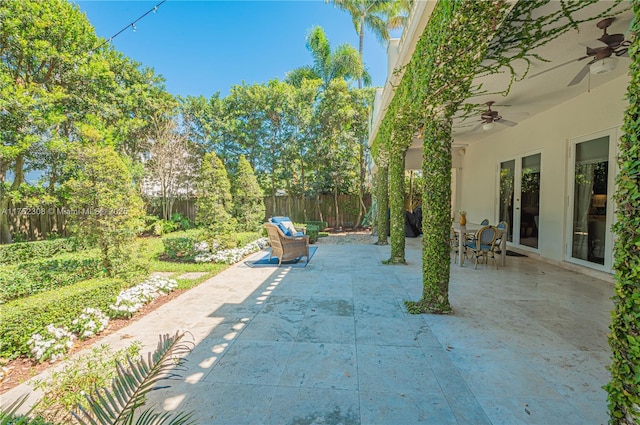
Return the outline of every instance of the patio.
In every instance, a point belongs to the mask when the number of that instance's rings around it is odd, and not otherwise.
[[[119,347],[138,339],[145,343],[145,351],[154,349],[158,334],[184,329],[192,333],[196,344],[180,380],[170,382],[171,387],[152,393],[150,400],[168,410],[194,411],[201,424],[603,424],[607,422],[606,392],[600,387],[608,382],[609,347],[606,339],[613,284],[525,257],[507,259],[507,266],[496,270],[491,263],[474,270],[472,263],[452,267],[450,297],[455,315],[407,315],[402,301],[421,297],[420,239],[407,239],[407,266],[390,266],[380,264],[389,254],[390,246],[321,244],[307,268],[250,268],[241,262],[103,341]],[[24,385],[5,395],[10,398],[31,388]]]

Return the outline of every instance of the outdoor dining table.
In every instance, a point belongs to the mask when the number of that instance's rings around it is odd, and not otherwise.
[[[459,266],[463,265],[465,257],[464,253],[465,251],[465,239],[467,234],[474,234],[481,228],[485,226],[473,223],[468,223],[462,227],[459,223],[454,223],[453,228],[458,236],[459,249],[458,262]],[[503,267],[505,266],[506,256],[506,235],[504,235],[505,229],[495,228],[499,232],[500,242],[500,254],[499,265]]]

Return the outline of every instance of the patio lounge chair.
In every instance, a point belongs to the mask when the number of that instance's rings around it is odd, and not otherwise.
[[[276,224],[270,223],[265,223],[265,224],[272,249],[269,258],[276,257],[279,259],[278,265],[281,265],[282,261],[287,261],[294,260],[305,255],[308,263],[309,259],[309,236],[305,235],[297,236],[286,236],[283,232]]]

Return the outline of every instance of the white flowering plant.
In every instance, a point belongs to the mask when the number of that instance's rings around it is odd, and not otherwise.
[[[109,319],[107,315],[99,309],[91,308],[85,308],[80,316],[72,321],[71,330],[82,340],[90,338],[104,330],[109,323]]]
[[[62,358],[73,346],[73,342],[75,338],[74,334],[65,328],[59,328],[50,323],[43,333],[34,333],[28,342],[31,352],[36,361],[41,362],[48,360],[52,363]]]
[[[178,286],[177,281],[173,279],[169,279],[157,276],[153,276],[140,284],[128,289],[121,291],[117,298],[115,303],[109,306],[111,310],[110,314],[111,318],[129,318],[146,304],[159,296],[167,294],[173,291]]]
[[[228,264],[233,264],[238,262],[248,255],[258,251],[268,246],[269,241],[268,238],[261,238],[248,244],[241,248],[227,249],[219,249],[221,245],[212,245],[212,252],[203,252],[195,257],[195,261],[198,263],[210,262]]]

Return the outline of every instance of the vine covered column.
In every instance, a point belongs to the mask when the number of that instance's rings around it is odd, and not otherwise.
[[[452,118],[462,103],[469,95],[473,79],[487,51],[489,41],[495,36],[495,32],[508,14],[513,5],[503,1],[487,2],[465,1],[438,1],[424,34],[419,41],[412,59],[418,61],[414,73],[412,92],[424,91],[424,96],[420,103],[423,109],[422,115],[425,119],[423,150],[423,173],[425,181],[423,197],[423,298],[418,301],[405,303],[410,313],[446,313],[451,312],[448,296],[450,273],[450,255],[449,236],[451,225],[450,205],[451,199],[451,128]]]
[[[439,116],[425,122],[422,169],[425,183],[422,196],[423,202],[423,218],[422,222],[423,240],[422,268],[423,272],[423,293],[420,308],[420,312],[429,312],[446,313],[451,311],[448,295],[449,291],[450,261],[450,247],[448,243],[452,221],[450,208],[451,198],[451,168],[452,164],[451,147],[452,138],[451,134],[452,118]]]
[[[389,199],[391,215],[390,219],[391,233],[391,256],[387,262],[389,264],[406,264],[405,255],[405,188],[404,175],[406,148],[404,148],[406,136],[404,132],[396,131],[391,136],[389,152]]]
[[[376,188],[377,208],[377,219],[378,227],[377,231],[378,235],[377,245],[388,245],[389,223],[389,216],[388,212],[389,208],[389,188],[388,184],[389,166],[389,157],[384,143],[380,143],[376,161],[378,169],[376,176],[377,184]]]
[[[637,36],[629,50],[631,60],[630,71],[631,79],[627,93],[629,105],[624,118],[623,133],[619,145],[618,163],[620,170],[616,180],[616,191],[613,197],[616,203],[617,221],[613,228],[617,236],[614,254],[615,285],[614,306],[610,328],[609,343],[612,351],[611,380],[607,386],[609,406],[610,423],[618,425],[640,424],[640,230],[640,149],[640,40]],[[640,0],[632,0],[635,16],[633,33],[640,34]]]

